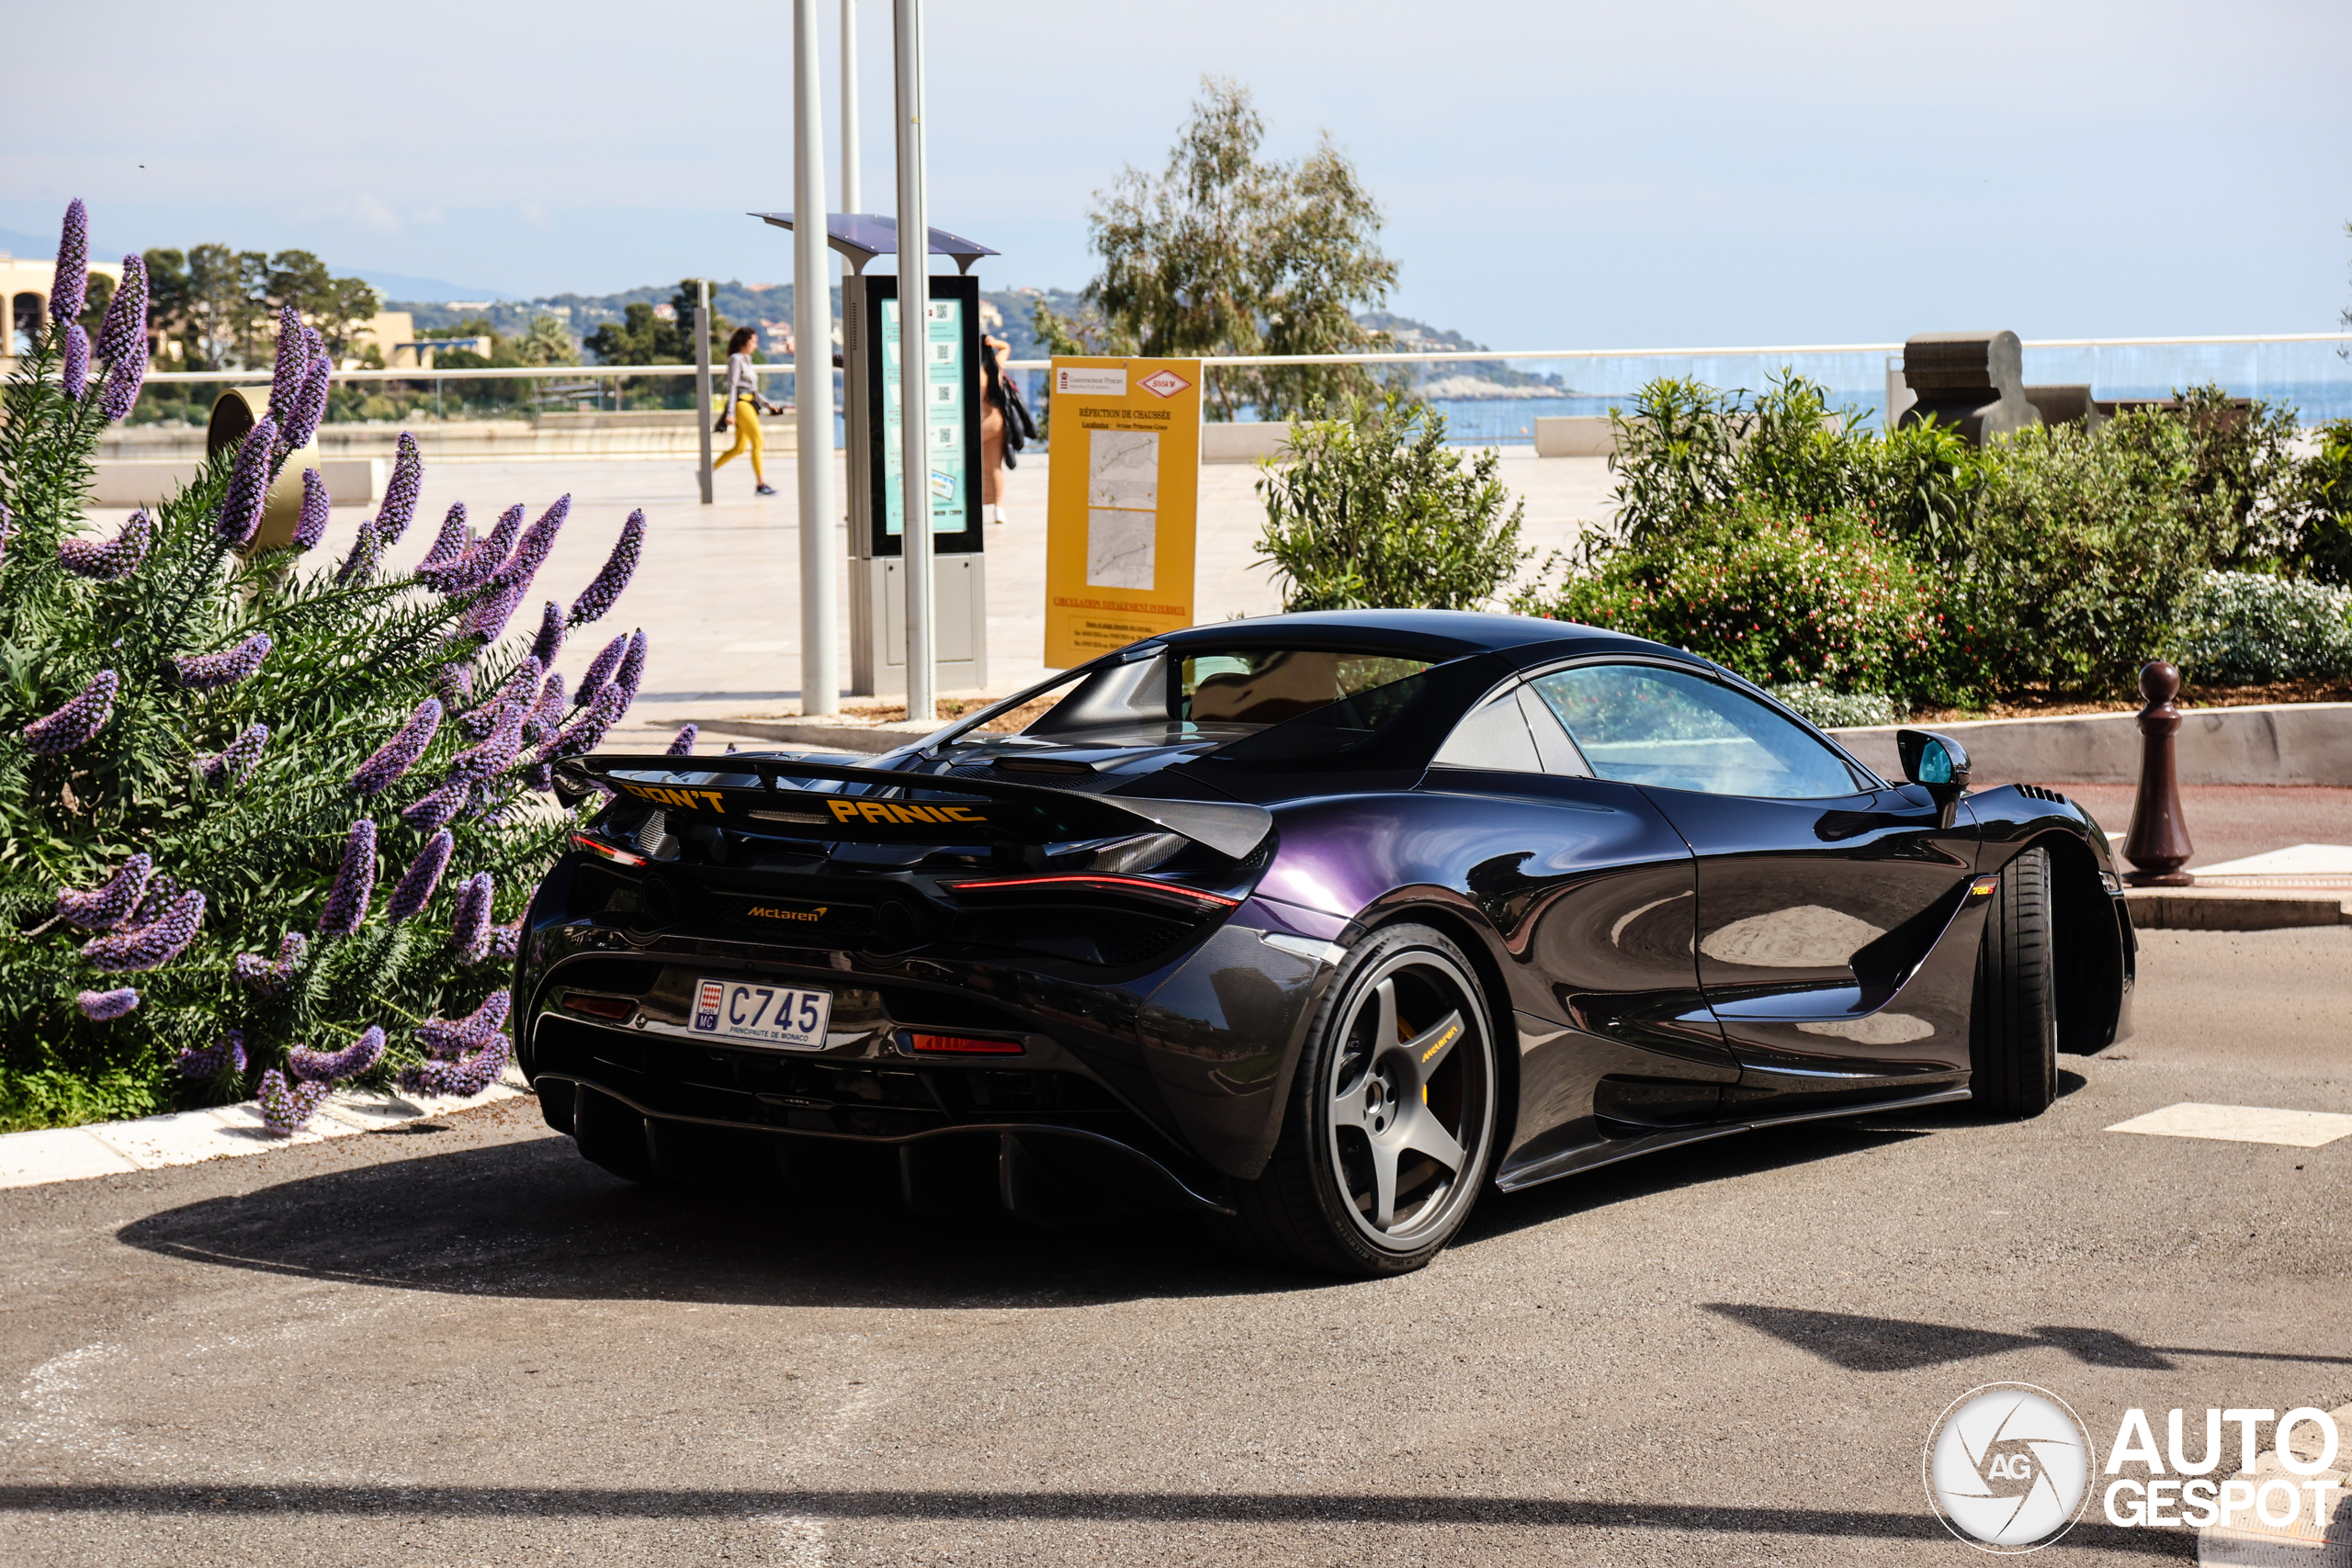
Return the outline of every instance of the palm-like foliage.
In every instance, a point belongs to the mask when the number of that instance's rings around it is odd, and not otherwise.
[[[532,793],[543,732],[483,770],[448,829],[454,842],[435,893],[413,915],[390,894],[435,837],[399,814],[448,782],[453,759],[494,733],[539,618],[491,645],[461,629],[476,605],[513,591],[514,574],[447,594],[389,565],[345,573],[294,548],[240,553],[216,528],[233,459],[224,452],[154,513],[144,559],[115,578],[70,570],[59,548],[81,533],[103,413],[97,387],[69,399],[59,378],[67,336],[52,331],[7,385],[0,446],[0,496],[12,525],[0,552],[0,1124],[22,1125],[241,1097],[295,1047],[332,1054],[380,1025],[390,1043],[368,1071],[382,1079],[428,1059],[418,1023],[470,1013],[503,987],[509,943],[451,929],[462,885],[488,873],[496,920],[514,920],[575,818],[549,795]],[[166,963],[130,974],[102,972],[83,949],[104,935],[60,917],[60,893],[101,887],[137,854],[151,857],[154,879],[115,936],[152,924],[184,889],[204,894],[199,929]],[[350,936],[321,938],[321,911],[355,823],[367,817],[378,829],[374,909]],[[437,690],[444,698],[468,688],[417,761],[379,794],[359,795],[351,776]],[[116,676],[110,715],[85,742],[44,755],[23,732],[89,688],[104,670]],[[269,644],[254,672],[209,690],[191,688],[173,661],[251,645],[258,632]],[[107,1022],[76,997],[130,987],[138,1005]],[[242,953],[275,961],[289,931],[311,938],[273,983]],[[183,1051],[215,1072],[188,1083],[174,1065]],[[241,1030],[244,1064],[232,1068],[220,1045]],[[536,679],[518,700],[540,705]]]

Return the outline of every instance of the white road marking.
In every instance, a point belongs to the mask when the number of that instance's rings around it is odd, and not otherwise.
[[[2105,1128],[2112,1132],[2317,1148],[2352,1134],[2352,1115],[2267,1108],[2182,1102]]]

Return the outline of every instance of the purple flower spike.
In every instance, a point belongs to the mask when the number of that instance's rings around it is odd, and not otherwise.
[[[522,536],[515,545],[514,555],[502,569],[502,575],[512,580],[525,580],[538,570],[552,548],[569,513],[571,499],[568,493],[560,497]]]
[[[134,356],[114,362],[110,367],[100,394],[100,411],[107,423],[119,423],[126,419],[138,401],[146,368],[143,357]]]
[[[202,656],[172,656],[169,661],[175,682],[186,689],[203,691],[219,690],[248,679],[259,670],[275,643],[267,632],[255,632],[232,649]]]
[[[395,887],[386,906],[386,919],[392,923],[401,923],[421,913],[430,900],[454,852],[454,839],[446,828],[434,834]]]
[[[223,751],[201,763],[201,774],[207,785],[215,788],[243,781],[259,761],[269,734],[266,725],[257,723],[246,728]]]
[[[461,634],[473,637],[485,643],[495,641],[500,637],[528,588],[528,578],[520,581],[505,582],[492,581],[484,598],[469,612],[461,626]]]
[[[392,472],[374,527],[387,547],[397,545],[414,515],[422,482],[422,464],[418,446],[413,434],[404,431],[399,435]],[[452,509],[462,537],[464,513],[461,505]],[[448,536],[445,524],[444,539]]]
[[[646,636],[641,629],[633,633],[628,648],[615,675],[614,684],[625,693],[624,705],[634,700],[642,678],[649,645]]]
[[[373,819],[363,818],[355,821],[348,832],[336,875],[329,890],[318,929],[321,938],[347,937],[356,931],[367,916],[376,874],[376,826]]]
[[[76,750],[93,739],[108,722],[119,685],[119,677],[110,670],[104,670],[74,698],[52,713],[25,727],[20,734],[30,750],[40,755],[55,755]]]
[[[351,551],[337,570],[335,580],[338,586],[356,584],[364,585],[372,580],[380,559],[381,541],[371,521],[360,526]]]
[[[436,674],[434,688],[447,705],[455,706],[471,698],[473,684],[473,671],[469,663],[452,662],[442,666]]]
[[[308,367],[309,355],[303,324],[295,308],[288,303],[280,309],[271,387],[266,413],[282,427],[291,422]]]
[[[488,932],[488,957],[493,960],[512,960],[519,954],[522,921],[519,918],[516,921],[504,925],[493,925]]]
[[[277,1067],[264,1071],[256,1089],[256,1098],[266,1126],[282,1135],[290,1135],[303,1128],[330,1093],[329,1084],[298,1081],[290,1085]]]
[[[140,1004],[140,993],[134,988],[125,987],[103,992],[84,990],[77,993],[76,1005],[85,1017],[96,1021],[111,1021],[125,1016]]]
[[[299,450],[310,445],[324,417],[332,378],[332,362],[322,355],[311,360],[306,368],[301,387],[296,397],[293,410],[284,423],[282,441],[288,450]]]
[[[123,257],[123,276],[110,300],[94,344],[94,352],[114,370],[133,364],[143,373],[148,348],[148,284],[143,258],[133,253]]]
[[[451,1060],[429,1060],[404,1070],[400,1080],[403,1090],[454,1096],[471,1096],[481,1093],[503,1073],[512,1045],[507,1036],[495,1032],[472,1055]]]
[[[580,686],[571,699],[576,705],[584,706],[594,701],[612,677],[628,646],[628,637],[624,635],[616,637],[597,655],[582,677]]]
[[[294,972],[300,965],[307,951],[307,938],[300,932],[288,931],[282,940],[278,958],[274,964],[255,954],[239,954],[232,967],[238,980],[266,999],[280,1000],[288,994]]]
[[[241,445],[222,502],[217,527],[219,537],[233,546],[242,546],[252,537],[262,513],[270,479],[278,430],[275,421],[266,417],[248,433]]]
[[[57,254],[49,310],[53,319],[70,321],[80,316],[85,307],[88,269],[87,216],[85,202],[79,197],[71,200],[64,215]]]
[[[432,1019],[418,1024],[413,1037],[428,1056],[447,1061],[487,1042],[499,1032],[512,1009],[511,990],[502,989],[492,993],[472,1013],[459,1020]]]
[[[91,891],[67,890],[59,893],[55,909],[56,916],[70,924],[85,930],[106,931],[118,927],[129,917],[139,901],[152,872],[152,859],[144,853],[134,854],[115,875],[98,888]]]
[[[525,514],[526,508],[518,503],[503,513],[489,536],[468,546],[455,562],[425,579],[428,584],[449,597],[471,591],[489,581],[503,568]]]
[[[642,510],[633,510],[625,523],[624,528],[603,569],[573,604],[570,619],[573,626],[591,623],[608,612],[627,586],[638,564],[646,530],[646,521]]]
[[[150,878],[139,904],[128,919],[130,926],[144,926],[161,918],[164,911],[187,890],[185,885],[170,874],[158,872]]]
[[[77,539],[62,542],[59,547],[59,565],[69,573],[90,580],[113,581],[130,576],[143,561],[153,541],[153,526],[145,510],[135,510],[115,539],[103,543]]]
[[[664,754],[670,756],[691,756],[698,735],[698,726],[689,723],[682,727],[667,748]]]
[[[332,499],[318,469],[307,467],[302,472],[303,496],[292,541],[293,548],[307,552],[319,543],[330,521]]]
[[[471,780],[458,779],[449,782],[401,811],[401,816],[408,825],[419,831],[429,832],[439,829],[455,818],[469,801],[472,786]]]
[[[436,698],[424,698],[404,726],[372,754],[349,780],[354,791],[362,795],[376,795],[408,771],[430,744],[437,731],[444,711],[443,704]]]
[[[243,1031],[230,1029],[216,1045],[203,1049],[183,1048],[178,1054],[175,1066],[183,1077],[191,1081],[209,1079],[227,1068],[242,1074],[247,1063]]]
[[[557,602],[549,601],[545,603],[541,625],[530,650],[531,656],[537,660],[543,670],[552,666],[561,649],[565,628],[563,607]]]
[[[381,1026],[371,1026],[343,1050],[332,1053],[317,1052],[298,1045],[288,1050],[288,1068],[296,1079],[322,1086],[356,1076],[373,1066],[384,1053],[386,1038]]]
[[[503,772],[513,763],[521,743],[521,731],[526,710],[518,703],[504,703],[499,707],[500,717],[497,726],[481,742],[454,758],[448,777],[452,783],[481,783]]]
[[[69,400],[79,403],[85,397],[88,385],[90,363],[90,345],[87,333],[77,323],[69,323],[64,330],[64,347],[62,372],[62,385],[64,395]]]
[[[526,744],[537,745],[541,743],[560,727],[564,705],[564,678],[560,671],[550,675],[524,725],[523,737]]]
[[[421,576],[437,571],[456,562],[470,541],[467,510],[463,502],[458,502],[450,507],[434,544],[414,570]]]
[[[81,954],[99,971],[112,973],[148,971],[169,963],[194,940],[202,919],[207,899],[200,891],[191,890],[182,894],[153,921],[113,935],[96,938],[84,945]]]
[[[452,921],[452,950],[461,964],[469,965],[479,963],[485,954],[495,885],[489,872],[481,872],[461,883],[456,892]]]
[[[629,699],[617,683],[608,684],[566,730],[560,732],[544,746],[537,759],[544,763],[589,753],[599,746],[613,725],[625,714]]]

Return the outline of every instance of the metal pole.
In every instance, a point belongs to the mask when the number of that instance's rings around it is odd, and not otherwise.
[[[936,717],[928,407],[928,235],[924,171],[924,104],[921,0],[894,0],[896,75],[897,211],[900,367],[903,543],[906,588],[908,718],[929,721]]]
[[[830,267],[821,139],[821,63],[815,0],[794,0],[795,337],[796,464],[800,574],[800,686],[803,715],[836,714],[840,689],[835,515],[832,466],[833,423]]]
[[[695,339],[695,381],[698,410],[696,419],[699,434],[700,462],[698,474],[701,503],[708,506],[714,502],[714,478],[712,439],[712,375],[710,355],[709,290],[708,280],[698,280],[693,327]]]
[[[857,0],[841,0],[841,35],[842,211],[854,213],[862,211],[857,66]]]

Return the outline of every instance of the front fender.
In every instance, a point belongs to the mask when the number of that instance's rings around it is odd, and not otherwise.
[[[2075,801],[2041,786],[2010,784],[1969,796],[1982,830],[1984,869],[1997,871],[2030,848],[2043,848],[2052,864],[2059,1048],[2072,1054],[2089,1055],[2132,1035],[2137,945],[2111,844],[2098,823]]]

